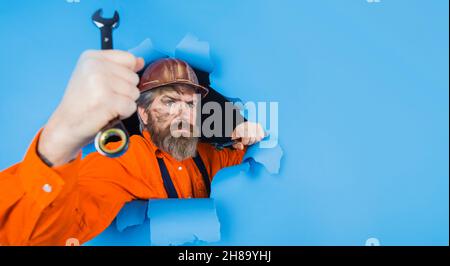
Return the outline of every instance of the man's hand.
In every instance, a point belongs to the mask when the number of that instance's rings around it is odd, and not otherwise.
[[[259,123],[248,122],[244,122],[240,124],[234,129],[234,130],[231,136],[232,140],[239,139],[240,139],[240,141],[232,145],[236,149],[242,150],[244,149],[244,145],[251,145],[256,143],[260,141],[265,137],[265,133],[262,127]]]
[[[144,62],[142,58],[137,58],[129,52],[114,50],[107,50],[97,51],[91,50],[83,53],[80,57],[67,87],[63,99],[47,123],[40,137],[38,148],[39,153],[55,165],[61,165],[76,157],[81,148],[89,142],[101,128],[116,117],[123,119],[132,115],[136,109],[136,101],[139,96],[138,84],[139,78],[136,72],[143,68]]]

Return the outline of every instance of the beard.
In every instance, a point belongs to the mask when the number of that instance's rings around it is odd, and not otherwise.
[[[168,153],[178,161],[184,160],[188,158],[196,156],[197,151],[198,137],[187,137],[182,135],[178,136],[172,136],[171,131],[170,125],[164,128],[158,127],[158,121],[154,119],[150,113],[148,113],[148,119],[147,123],[146,128],[150,133],[153,143],[159,148],[164,151]],[[190,135],[193,131],[193,126],[189,124]],[[186,122],[183,124],[186,125]]]

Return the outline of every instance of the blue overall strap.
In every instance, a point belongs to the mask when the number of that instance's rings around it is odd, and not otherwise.
[[[197,154],[193,159],[202,176],[205,186],[207,190],[208,197],[210,196],[211,188],[211,184],[208,173],[204,164],[199,154],[197,152]]]
[[[169,173],[165,164],[163,158],[161,158],[157,157],[158,162],[159,166],[163,181],[164,186],[168,196],[168,198],[178,198],[178,195],[173,183],[170,177]]]

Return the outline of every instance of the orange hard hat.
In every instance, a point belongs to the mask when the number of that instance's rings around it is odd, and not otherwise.
[[[188,85],[196,89],[201,93],[203,98],[209,91],[208,88],[200,85],[196,75],[192,68],[184,61],[179,59],[168,58],[164,58],[156,61],[150,64],[145,70],[142,76],[138,87],[141,93],[149,90],[168,85],[175,84],[183,84]]]

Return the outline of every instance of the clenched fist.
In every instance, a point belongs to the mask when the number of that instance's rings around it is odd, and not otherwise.
[[[265,133],[263,128],[260,123],[248,122],[244,122],[240,124],[233,131],[231,136],[232,140],[236,140],[240,139],[240,141],[238,141],[232,146],[236,149],[243,150],[245,145],[246,146],[252,145],[260,141],[265,137]]]
[[[143,68],[144,62],[142,58],[137,58],[129,52],[115,50],[90,50],[84,52],[79,59],[76,67],[67,86],[65,94],[60,104],[50,118],[43,130],[39,140],[38,152],[55,165],[61,165],[76,157],[81,148],[92,140],[96,133],[110,121],[118,117],[122,119],[129,117],[135,112],[137,106],[135,102],[139,96],[138,84],[139,78],[136,72]]]

